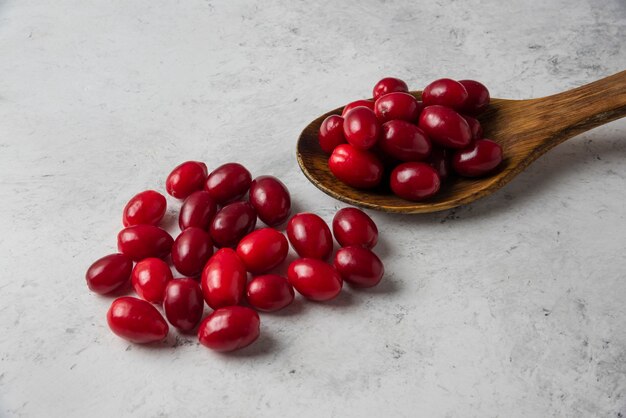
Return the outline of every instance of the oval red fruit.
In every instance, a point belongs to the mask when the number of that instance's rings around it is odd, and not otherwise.
[[[197,276],[201,273],[204,266],[213,253],[213,244],[209,233],[202,229],[195,227],[190,227],[181,232],[174,242],[172,249],[172,261],[177,271],[186,276],[192,277]]]
[[[244,264],[237,255],[235,251],[229,248],[224,248],[217,251],[208,261],[202,273],[201,283],[204,299],[211,308],[216,309],[227,306],[239,304],[243,297],[246,285],[247,275]]]
[[[397,78],[392,77],[382,78],[379,82],[377,82],[373,89],[373,95],[374,101],[381,97],[387,94],[394,92],[408,92],[408,87],[406,83],[402,80]]]
[[[147,343],[161,341],[168,335],[168,327],[167,323],[156,308],[148,302],[143,300],[131,297],[122,297],[113,301],[107,313],[107,321],[110,328],[117,336],[134,343]]]
[[[256,274],[266,272],[279,265],[286,257],[289,249],[289,245],[284,235],[272,228],[264,228],[252,232],[243,238],[239,243],[237,249],[237,253],[249,272]]]
[[[206,230],[209,228],[211,223],[217,212],[217,204],[210,196],[208,192],[204,191],[196,191],[186,198],[181,207],[179,217],[179,226],[181,230],[191,227],[197,227]]]
[[[383,165],[377,156],[371,152],[357,149],[349,144],[344,144],[337,147],[329,159],[329,167],[334,176],[341,181],[348,185],[356,188],[365,189],[375,187],[380,183],[383,172]]]
[[[321,259],[327,259],[331,253],[333,248],[332,236],[329,228],[325,221],[317,215],[312,213],[299,213],[292,217],[287,226],[287,235],[292,246],[297,253],[302,257]]]
[[[237,163],[227,163],[217,168],[210,173],[206,180],[205,189],[218,204],[224,204],[241,198],[249,189],[251,181],[251,174],[245,167]]]
[[[170,253],[173,242],[173,238],[164,230],[158,227],[150,225],[136,225],[125,228],[118,233],[117,242],[118,250],[122,253],[130,257],[132,260],[137,261],[150,257],[164,258]]]
[[[140,298],[152,303],[160,303],[163,301],[165,289],[168,283],[172,280],[173,276],[170,267],[162,260],[158,258],[148,258],[138,262],[135,266],[132,272],[131,279],[134,290]]]
[[[453,157],[452,163],[455,171],[459,174],[466,177],[479,177],[487,174],[491,172],[499,166],[503,159],[503,154],[501,146],[492,140],[486,139],[481,139],[474,142],[474,144],[468,148],[456,152]]]
[[[249,200],[256,212],[259,219],[267,225],[273,227],[282,224],[289,216],[291,209],[291,200],[289,192],[287,188],[281,181],[274,177],[270,176],[259,176],[253,180],[250,187]]]
[[[336,146],[346,142],[343,131],[343,125],[344,119],[338,115],[329,115],[322,123],[318,135],[319,144],[323,151],[329,154],[333,151]]]
[[[215,311],[202,321],[198,333],[198,338],[201,344],[213,350],[221,352],[228,352],[243,348],[253,343],[258,337],[260,333],[260,320],[257,312],[249,308],[240,306],[229,306]]]
[[[235,247],[243,237],[253,230],[256,224],[256,213],[253,207],[247,202],[235,202],[225,206],[218,212],[213,220],[210,230],[210,234],[216,247]]]
[[[167,320],[175,327],[186,332],[193,330],[201,319],[204,307],[204,302],[202,292],[200,286],[195,280],[188,278],[183,278],[170,281],[165,290],[165,294],[163,302],[163,306]]]
[[[431,151],[431,144],[429,139],[423,131],[418,127],[408,122],[400,120],[391,120],[382,125],[383,133],[378,145],[383,152],[392,157],[401,161],[421,161],[428,157]]]
[[[438,174],[430,165],[423,163],[412,162],[410,163],[404,163],[396,167],[391,174],[391,190],[398,196],[405,199],[413,201],[418,201],[426,199],[436,194],[440,187],[440,180]]]
[[[273,312],[282,309],[292,303],[295,296],[293,288],[286,278],[278,275],[271,274],[256,277],[247,285],[247,299],[251,306],[258,310],[268,312]]]
[[[291,263],[288,269],[288,279],[290,283],[300,294],[309,299],[317,301],[325,301],[335,298],[340,292],[343,284],[343,280],[337,271],[330,265],[318,259],[304,258],[300,258]]]
[[[362,246],[368,248],[372,248],[376,245],[378,238],[378,230],[376,225],[372,219],[364,212],[356,208],[350,207],[339,210],[334,216],[332,224],[334,237],[341,246]]]
[[[166,187],[167,193],[176,198],[180,199],[184,199],[195,191],[202,189],[202,188],[207,177],[207,168],[204,163],[195,161],[187,161],[174,168],[167,178],[166,183]]]
[[[132,197],[126,205],[123,211],[123,225],[126,227],[141,224],[158,225],[165,213],[167,204],[165,197],[161,194],[153,190],[146,190]]]
[[[447,107],[436,105],[426,107],[423,111],[419,119],[419,126],[430,138],[434,142],[444,147],[458,149],[463,148],[469,145],[472,139],[472,133],[466,120],[458,113]]]
[[[89,289],[96,293],[104,295],[114,291],[120,288],[127,283],[130,277],[133,265],[132,260],[127,256],[123,254],[110,254],[99,259],[92,264],[88,269],[85,276]]]
[[[402,92],[395,92],[383,96],[376,100],[375,107],[375,113],[378,120],[382,123],[392,120],[403,120],[409,122],[416,122],[423,108],[423,104],[410,94]]]
[[[384,269],[382,262],[372,251],[366,248],[355,246],[348,246],[340,249],[336,254],[334,260],[334,266],[341,276],[343,280],[357,287],[372,287],[377,285],[383,277]]]

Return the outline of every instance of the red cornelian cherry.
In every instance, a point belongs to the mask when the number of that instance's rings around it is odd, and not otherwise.
[[[333,247],[332,235],[328,226],[324,220],[316,214],[310,213],[299,213],[292,217],[287,226],[287,233],[289,241],[296,252],[302,257],[314,258],[324,260],[328,258],[332,251]]]
[[[378,230],[373,220],[365,213],[359,209],[351,207],[340,209],[335,215],[332,223],[333,233],[338,243],[342,246],[362,246],[366,248],[372,248],[376,245],[378,238]]]
[[[373,90],[373,95],[374,101],[381,97],[387,94],[394,92],[408,92],[408,86],[404,81],[397,78],[389,77],[381,79],[374,87]]]
[[[372,287],[378,285],[382,278],[384,273],[384,266],[380,259],[369,249],[357,246],[349,246],[340,249],[336,254],[334,260],[334,266],[341,276],[343,280],[356,287]]]
[[[503,159],[503,154],[501,146],[497,143],[488,139],[479,139],[471,146],[465,149],[456,152],[453,157],[452,162],[455,171],[460,175],[467,177],[479,177],[487,174],[491,172],[499,166]]]
[[[161,194],[153,190],[146,190],[132,197],[126,205],[123,211],[123,225],[126,227],[141,224],[158,225],[165,213],[167,204],[165,197]]]
[[[461,115],[450,108],[438,105],[435,105],[427,107],[423,110],[419,119],[419,126],[429,137],[433,142],[444,147],[458,149],[466,147],[469,145],[472,139],[472,133],[467,122]]]
[[[205,184],[205,189],[218,204],[223,204],[234,201],[242,197],[249,189],[251,181],[251,174],[245,167],[237,163],[227,163],[217,168],[209,174]]]
[[[243,263],[234,250],[228,248],[224,248],[217,251],[208,261],[202,273],[201,284],[204,299],[211,308],[216,309],[227,306],[239,304],[243,297],[246,285],[247,278],[247,274]]]
[[[135,343],[147,343],[161,341],[167,336],[169,328],[166,321],[155,307],[146,301],[132,297],[121,297],[113,301],[107,313],[107,321],[110,328],[116,335],[128,341]]]
[[[179,217],[179,226],[181,230],[191,227],[197,227],[206,230],[210,227],[211,223],[217,212],[217,205],[213,198],[211,198],[209,193],[201,190],[193,193],[186,198],[181,207]]]
[[[379,121],[382,123],[392,120],[403,120],[409,122],[416,122],[423,108],[423,104],[410,94],[402,92],[394,92],[383,96],[376,100],[375,107],[375,114]]]
[[[337,271],[330,265],[318,259],[306,258],[301,258],[292,262],[288,269],[288,279],[291,285],[301,294],[308,299],[319,301],[325,301],[335,298],[340,292],[343,284],[343,280]]]
[[[204,163],[195,161],[187,161],[174,168],[167,178],[166,183],[166,187],[167,193],[176,198],[180,199],[184,199],[196,190],[201,190],[207,177],[207,168]]]
[[[380,124],[373,111],[365,107],[357,107],[345,113],[343,126],[344,136],[348,143],[357,148],[364,150],[368,149],[375,145],[379,138],[381,130]]]
[[[243,262],[249,272],[256,274],[263,273],[268,271],[282,263],[288,254],[289,246],[287,239],[282,233],[272,228],[263,228],[252,232],[246,236],[240,241],[236,251],[239,257]]]
[[[380,183],[383,172],[383,166],[380,160],[374,153],[358,149],[348,144],[344,144],[337,147],[329,159],[329,167],[334,176],[346,184],[353,187],[363,189],[371,188],[376,186]]]
[[[430,140],[420,128],[408,122],[401,120],[391,120],[382,125],[383,132],[379,141],[379,148],[385,153],[401,161],[420,161],[425,159],[430,154],[431,148]]]
[[[174,242],[172,249],[172,261],[177,271],[185,276],[192,277],[200,275],[204,266],[213,253],[213,244],[209,233],[202,229],[195,227],[190,227],[181,232]]]
[[[338,115],[329,115],[322,123],[318,135],[319,144],[323,151],[329,154],[333,151],[336,146],[346,142],[343,131],[343,125],[344,119]]]
[[[131,277],[132,284],[135,291],[140,298],[152,303],[161,303],[164,297],[165,289],[168,284],[173,278],[169,265],[159,258],[148,258],[138,262],[135,266],[132,272]]]
[[[164,230],[158,227],[150,225],[136,225],[125,228],[118,233],[117,240],[118,250],[129,257],[134,261],[139,261],[145,258],[152,257],[164,258],[170,253],[173,242],[173,238]]]
[[[258,337],[260,333],[260,319],[258,313],[249,308],[240,306],[230,306],[216,310],[204,319],[199,327],[198,336],[199,342],[210,349],[220,352],[228,352],[243,348],[253,343]]]
[[[163,306],[167,320],[175,327],[183,331],[188,332],[194,329],[201,319],[204,307],[204,300],[200,286],[195,280],[188,278],[181,278],[170,281],[165,290],[165,294],[163,302]]]
[[[479,121],[471,116],[465,116],[467,115],[463,116],[463,117],[469,125],[472,136],[472,140],[476,140],[484,138],[483,137],[483,130],[481,125]]]
[[[345,106],[342,111],[341,117],[345,117],[346,114],[351,110],[357,107],[366,107],[373,111],[374,111],[374,103],[376,103],[372,100],[357,100],[355,101],[350,103]]]
[[[475,116],[480,114],[488,107],[490,100],[490,94],[487,88],[480,82],[473,80],[460,80],[459,83],[464,86],[468,94],[468,96],[462,107],[462,112]]]
[[[398,166],[392,171],[390,184],[393,193],[402,198],[413,201],[418,201],[426,199],[436,194],[440,187],[440,180],[436,171],[429,165],[425,163],[415,162],[404,163]]]
[[[422,99],[425,106],[440,105],[448,107],[457,110],[461,110],[468,97],[468,93],[465,87],[457,81],[447,78],[443,78],[434,81],[424,88],[422,95]]]
[[[88,269],[85,276],[87,284],[90,290],[98,294],[104,295],[112,292],[124,286],[128,281],[130,277],[133,265],[132,261],[127,255],[117,253],[105,256],[95,261]]]
[[[266,312],[273,312],[282,309],[291,304],[294,299],[295,295],[293,288],[286,278],[275,274],[269,274],[256,277],[247,285],[247,300],[251,306],[258,310]]]
[[[441,182],[445,181],[451,174],[452,172],[451,160],[451,156],[449,150],[439,147],[433,147],[431,154],[426,162],[436,171],[439,176]]]
[[[259,176],[253,180],[250,187],[249,198],[250,203],[256,211],[258,218],[267,225],[274,227],[283,223],[289,216],[291,209],[291,200],[289,192],[286,186],[279,180],[272,176]]]
[[[223,207],[216,215],[212,223],[210,230],[210,234],[215,246],[219,248],[224,247],[230,247],[234,248],[242,238],[253,230],[256,224],[256,214],[254,208],[247,202],[240,201],[229,204]]]

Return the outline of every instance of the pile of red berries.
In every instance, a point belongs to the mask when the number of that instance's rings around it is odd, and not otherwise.
[[[371,287],[379,284],[384,272],[382,261],[371,251],[378,239],[377,227],[369,216],[355,208],[344,208],[336,213],[332,225],[335,238],[342,247],[336,254],[333,265],[326,263],[333,250],[333,239],[330,229],[323,219],[313,213],[298,213],[287,224],[287,237],[276,228],[286,222],[291,212],[291,197],[285,185],[273,176],[261,176],[254,179],[246,168],[236,163],[224,164],[209,174],[205,163],[189,161],[176,167],[166,179],[166,190],[172,196],[183,201],[179,214],[180,234],[175,239],[159,225],[165,215],[167,203],[165,196],[153,190],[144,191],[131,198],[123,210],[123,229],[119,232],[117,242],[119,253],[108,255],[93,263],[86,272],[87,285],[94,292],[102,295],[124,291],[129,281],[138,297],[123,296],[114,300],[107,314],[108,325],[115,334],[131,342],[145,343],[163,340],[169,332],[168,322],[183,333],[196,330],[200,343],[216,351],[230,351],[247,346],[259,338],[260,320],[256,310],[268,312],[277,311],[291,304],[295,296],[294,288],[305,298],[318,301],[330,300],[339,294],[345,281],[356,287]],[[289,243],[300,257],[290,264],[285,277],[275,271],[285,260],[289,251]],[[202,321],[205,303],[214,310]],[[174,278],[170,264],[185,278]],[[268,226],[255,230],[257,218]],[[162,305],[167,322],[155,305]]]
[[[391,169],[389,184],[392,191],[398,196],[407,200],[418,201],[429,198],[438,192],[442,181],[446,180],[452,172],[465,177],[481,177],[493,172],[500,164],[503,157],[500,145],[489,139],[484,138],[480,122],[475,118],[489,106],[490,96],[486,87],[477,81],[465,80],[439,79],[425,87],[420,101],[410,94],[406,83],[396,78],[384,78],[375,85],[373,91],[373,100],[358,100],[345,106],[341,115],[331,115],[324,120],[319,129],[319,144],[324,152],[331,154],[328,164],[331,171],[337,179],[352,187],[366,189],[378,186],[382,181],[385,168]]]

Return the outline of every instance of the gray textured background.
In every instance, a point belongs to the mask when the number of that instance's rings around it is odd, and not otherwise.
[[[86,268],[94,259],[113,251],[123,205],[136,191],[162,187],[169,169],[185,159],[203,159],[211,167],[230,160],[245,163],[255,175],[274,174],[289,186],[297,209],[315,211],[328,220],[341,205],[311,186],[299,171],[293,153],[299,130],[322,112],[370,94],[372,83],[389,74],[406,79],[414,90],[441,76],[482,79],[496,98],[532,98],[565,90],[626,69],[626,4],[623,0],[327,1],[78,1],[4,0],[0,2],[0,226],[0,416],[57,417],[114,416],[487,417],[621,417],[626,414],[626,256],[625,251],[626,121],[615,122],[574,139],[546,155],[500,192],[473,205],[442,214],[408,217],[372,213],[382,232],[378,250],[389,273],[376,291],[348,291],[329,305],[298,302],[284,314],[262,316],[262,337],[257,344],[233,356],[220,356],[175,333],[160,347],[130,346],[109,332],[104,316],[111,299],[90,295],[82,279]]]

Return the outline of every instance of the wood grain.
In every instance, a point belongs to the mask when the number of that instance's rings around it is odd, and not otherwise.
[[[423,213],[441,211],[469,203],[497,191],[544,153],[566,140],[581,133],[622,117],[626,116],[626,70],[614,75],[569,91],[542,98],[525,100],[492,99],[489,108],[479,119],[484,129],[485,137],[500,143],[503,148],[504,160],[498,172],[489,177],[478,179],[456,178],[444,185],[438,194],[424,202],[410,202],[393,195],[386,184],[374,190],[359,190],[343,184],[334,177],[328,167],[328,157],[319,146],[317,136],[322,121],[331,114],[341,114],[342,107],[335,109],[317,118],[302,131],[297,144],[297,160],[305,176],[322,191],[335,198],[353,205],[389,212],[408,213]],[[411,92],[415,97],[420,98],[421,92]]]

